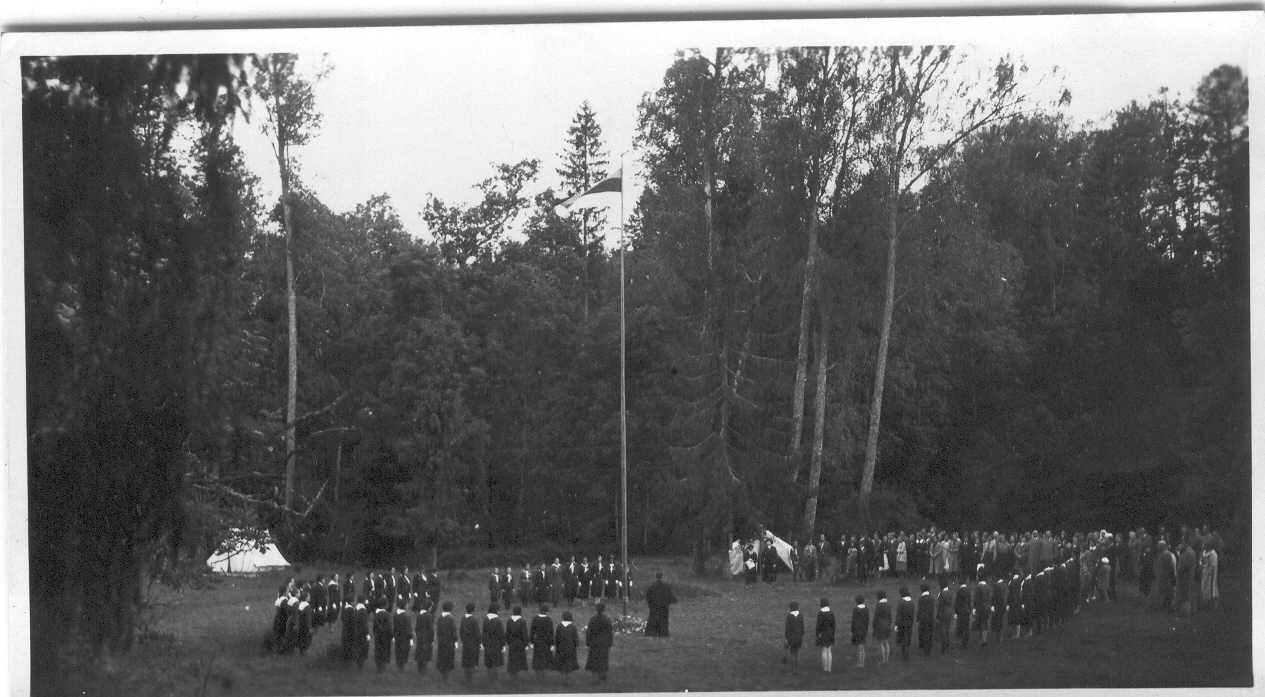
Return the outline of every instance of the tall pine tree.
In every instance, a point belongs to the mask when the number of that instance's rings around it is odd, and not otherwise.
[[[586,190],[606,177],[609,158],[601,139],[602,131],[587,99],[578,110],[567,133],[566,150],[559,155],[562,165],[557,171],[567,195]],[[580,255],[582,260],[583,316],[587,323],[588,315],[590,250],[593,244],[591,237],[604,223],[604,215],[599,211],[584,210],[580,212]]]

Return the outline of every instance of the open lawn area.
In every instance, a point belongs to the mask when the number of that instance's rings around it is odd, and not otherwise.
[[[1135,587],[1122,586],[1120,602],[1087,605],[1071,622],[1039,636],[950,652],[925,658],[916,652],[905,662],[894,645],[892,662],[879,666],[872,639],[866,667],[856,669],[853,646],[836,645],[834,673],[820,673],[816,652],[811,646],[813,619],[820,596],[830,597],[845,637],[853,595],[885,588],[893,599],[899,584],[893,580],[861,586],[794,583],[786,575],[777,583],[745,587],[740,580],[694,579],[685,560],[635,559],[641,580],[662,569],[680,601],[672,609],[670,639],[617,634],[608,683],[598,684],[582,670],[565,683],[558,674],[525,674],[514,683],[503,674],[493,684],[481,668],[468,686],[459,668],[444,685],[432,666],[419,677],[415,664],[378,674],[371,659],[363,670],[332,663],[326,656],[338,640],[338,626],[321,628],[307,656],[275,657],[261,649],[272,618],[272,601],[282,575],[223,579],[212,587],[169,595],[153,637],[119,660],[112,675],[75,672],[65,677],[67,695],[198,695],[253,695],[544,692],[888,689],[970,688],[1217,687],[1251,686],[1250,601],[1245,569],[1222,575],[1223,610],[1180,621],[1141,609]],[[782,661],[783,617],[790,600],[798,600],[805,610],[806,642],[799,675],[790,675]],[[483,569],[446,581],[442,596],[459,604],[477,602],[481,616],[486,604]],[[576,605],[572,610],[582,628],[593,610]],[[304,578],[336,569],[303,568]],[[640,602],[630,610],[643,617],[647,608]]]

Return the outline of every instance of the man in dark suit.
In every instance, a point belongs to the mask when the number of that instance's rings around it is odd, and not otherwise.
[[[645,632],[646,636],[669,637],[669,606],[677,601],[669,585],[662,581],[662,573],[656,573],[656,579],[646,591],[646,599],[649,611]]]

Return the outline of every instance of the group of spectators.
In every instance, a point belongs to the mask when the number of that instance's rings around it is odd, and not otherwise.
[[[848,636],[856,650],[858,668],[864,666],[870,637],[878,644],[880,664],[889,661],[893,633],[905,659],[916,634],[918,649],[928,656],[937,642],[943,655],[954,643],[967,650],[972,632],[978,633],[978,644],[1030,636],[1071,620],[1087,603],[1116,601],[1117,580],[1137,580],[1140,592],[1152,606],[1181,614],[1218,606],[1219,538],[1213,531],[1183,527],[1174,537],[1177,554],[1170,549],[1167,529],[1161,528],[1155,537],[1142,527],[1123,536],[1101,531],[1073,534],[971,535],[964,544],[961,536],[929,531],[889,537],[887,547],[901,550],[906,563],[891,573],[919,575],[936,583],[923,583],[916,600],[903,585],[895,603],[890,603],[884,591],[877,591],[873,607],[865,595],[856,595]],[[814,644],[820,651],[821,669],[831,673],[837,621],[827,598],[822,598],[815,620]],[[798,670],[798,653],[804,642],[804,621],[797,602],[792,602],[785,619],[785,644],[792,672]],[[844,537],[844,564],[851,550],[858,550],[854,564],[874,563],[859,551],[867,546],[864,540],[855,543]],[[971,582],[964,578],[963,559],[975,562]],[[797,575],[812,580],[817,569],[804,565]],[[925,556],[909,553],[913,549],[925,550]],[[919,561],[910,565],[910,555]]]
[[[1106,558],[1111,566],[1110,591],[1113,595],[1117,579],[1136,581],[1143,596],[1150,596],[1158,578],[1161,592],[1154,602],[1177,612],[1187,605],[1215,605],[1219,596],[1217,573],[1224,547],[1220,535],[1206,526],[1200,528],[1186,527],[1171,532],[1162,525],[1154,536],[1145,527],[1113,534],[1104,530],[1072,533],[1034,530],[1004,534],[996,531],[948,532],[932,527],[918,531],[844,535],[833,545],[823,533],[816,542],[790,543],[790,568],[794,580],[862,583],[879,578],[944,578],[952,582],[974,579],[976,569],[982,565],[986,575],[1025,576],[1071,554],[1083,555],[1081,567],[1087,571],[1097,566],[1097,558]],[[785,562],[768,543],[760,544],[757,539],[746,546],[748,557],[748,581],[754,581],[757,568],[765,581],[775,581],[778,568],[785,568]],[[1161,543],[1173,558],[1172,563],[1156,563],[1162,555]],[[1173,598],[1163,600],[1170,585]]]

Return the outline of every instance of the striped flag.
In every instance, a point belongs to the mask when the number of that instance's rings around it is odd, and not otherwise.
[[[604,179],[588,189],[572,196],[556,206],[555,211],[559,216],[563,216],[573,211],[589,209],[610,207],[620,202],[623,188],[622,167],[611,176]]]

